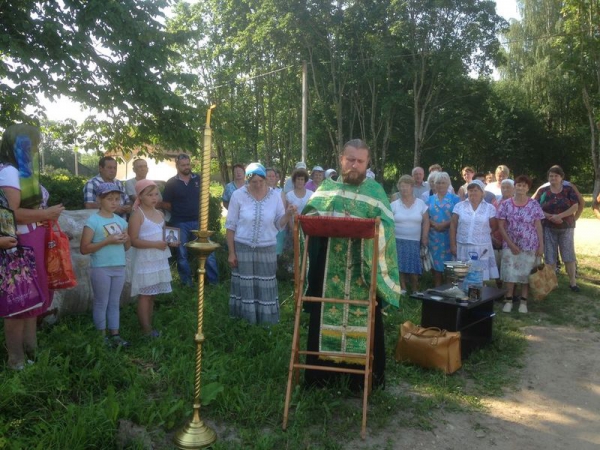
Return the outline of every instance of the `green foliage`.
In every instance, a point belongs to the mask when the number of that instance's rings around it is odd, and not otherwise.
[[[83,189],[87,180],[87,178],[71,176],[63,174],[41,174],[40,181],[50,193],[50,205],[61,203],[70,210],[84,209],[83,198]],[[222,207],[220,194],[216,195],[209,196],[209,222],[208,226],[209,230],[214,231],[216,235],[215,239],[221,240],[221,217]],[[215,192],[219,193],[219,187]],[[221,193],[223,188],[220,188]]]
[[[185,85],[189,77],[175,74],[169,59],[174,56],[171,46],[181,37],[176,33],[169,33],[164,28],[164,9],[170,4],[169,0],[144,1],[140,0],[107,1],[99,0],[60,2],[45,2],[34,0],[8,0],[0,3],[0,97],[2,101],[0,125],[6,126],[15,121],[37,122],[45,117],[36,95],[41,92],[50,100],[62,95],[105,114],[106,118],[92,116],[87,119],[81,129],[80,137],[86,147],[92,149],[130,148],[143,144],[160,144],[174,148],[196,149],[197,145],[196,101],[190,108],[172,89],[172,85]],[[34,108],[30,118],[24,112],[27,106]]]
[[[388,183],[401,173],[407,173],[416,164],[439,163],[460,182],[459,169],[468,163],[486,171],[503,162],[516,172],[540,177],[548,166],[560,161],[571,178],[585,189],[592,189],[591,176],[596,173],[595,191],[600,190],[600,176],[597,135],[599,87],[598,5],[580,0],[526,0],[522,2],[523,21],[513,21],[505,32],[506,50],[501,50],[497,34],[507,25],[495,12],[493,2],[471,0],[364,2],[353,1],[209,0],[202,2],[177,2],[167,19],[164,13],[171,0],[76,1],[58,4],[36,0],[7,0],[0,7],[0,54],[0,126],[16,121],[41,122],[49,148],[47,165],[59,168],[71,163],[72,150],[138,150],[162,155],[167,150],[197,150],[207,104],[218,104],[213,116],[215,162],[223,180],[228,181],[231,163],[258,161],[281,168],[287,176],[300,155],[302,61],[307,61],[308,97],[308,165],[337,166],[337,150],[348,138],[361,137],[370,144],[377,180]],[[43,122],[44,113],[35,96],[39,92],[52,99],[62,94],[107,115],[90,116],[84,124]],[[491,64],[500,64],[504,79],[500,84],[490,80]],[[33,105],[30,118],[22,112]]]
[[[600,16],[596,2],[547,0],[523,0],[521,8],[523,20],[512,22],[506,34],[507,44],[505,63],[500,69],[504,79],[504,96],[508,105],[523,111],[534,118],[535,124],[528,120],[527,127],[514,126],[521,136],[537,137],[537,141],[546,147],[543,153],[536,149],[532,153],[529,145],[520,148],[530,166],[539,164],[539,168],[534,174],[543,174],[543,169],[557,163],[563,167],[569,179],[574,181],[584,190],[600,189],[599,147],[597,137],[598,104],[600,100],[598,83],[600,72],[600,44],[593,30],[597,30]]]
[[[218,238],[222,230],[221,225],[222,211],[222,207],[221,196],[215,196],[211,194],[209,200],[209,219],[208,228],[210,231],[214,231]]]
[[[85,177],[77,177],[69,175],[52,173],[54,174],[40,174],[40,183],[50,192],[50,199],[49,204],[53,205],[61,203],[69,210],[73,210],[84,209],[83,198],[83,189],[87,180]]]
[[[133,343],[131,348],[114,350],[105,346],[102,338],[94,328],[89,314],[63,318],[57,326],[39,331],[40,351],[35,364],[18,373],[5,368],[6,350],[0,346],[0,449],[61,448],[116,448],[124,443],[119,424],[129,422],[143,430],[156,448],[171,448],[172,432],[190,420],[192,413],[197,295],[196,290],[180,287],[175,279],[173,295],[160,295],[156,302],[155,327],[163,332],[159,339],[147,340],[139,330],[134,304],[123,306],[121,314],[121,334]],[[201,388],[202,418],[216,424],[220,437],[213,447],[218,450],[286,448],[292,450],[315,448],[342,450],[350,439],[359,438],[361,405],[343,383],[324,389],[307,389],[300,385],[293,392],[291,413],[287,432],[280,430],[288,370],[293,319],[292,284],[280,281],[281,323],[271,327],[252,326],[244,321],[228,318],[229,281],[224,277],[218,286],[206,286]],[[406,320],[420,321],[420,302],[403,297],[400,310],[389,310],[385,318],[387,355],[386,390],[375,390],[369,400],[369,431],[374,437],[383,430],[413,427],[435,431],[443,411],[481,410],[483,396],[498,395],[518,382],[527,345],[520,328],[525,325],[569,324],[597,329],[598,305],[596,283],[600,278],[596,260],[586,260],[580,267],[582,294],[573,295],[566,287],[566,280],[561,276],[561,288],[542,302],[530,302],[530,315],[497,314],[494,324],[494,339],[491,345],[472,354],[460,371],[451,376],[395,362],[392,358],[399,325]],[[139,436],[130,440],[125,448],[142,448]],[[226,259],[226,251],[222,248],[216,253],[219,260]],[[302,329],[305,334],[306,317],[302,317]]]

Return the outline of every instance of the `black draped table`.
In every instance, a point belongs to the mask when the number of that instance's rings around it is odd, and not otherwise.
[[[463,360],[467,358],[473,350],[491,343],[492,338],[494,311],[494,301],[502,298],[506,291],[492,287],[484,286],[481,300],[473,301],[459,300],[444,296],[440,293],[453,286],[449,284],[438,287],[434,290],[430,289],[422,293],[414,293],[409,297],[422,301],[421,327],[436,327],[442,329],[461,332],[461,355]]]

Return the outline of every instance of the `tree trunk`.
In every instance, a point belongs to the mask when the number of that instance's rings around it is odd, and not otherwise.
[[[597,131],[600,130],[600,122],[596,122],[595,117],[595,111],[590,98],[587,86],[582,87],[582,95],[588,118],[590,133],[590,147],[592,162],[594,170],[594,182],[593,199],[596,199],[600,191],[600,144],[598,141],[598,136]]]

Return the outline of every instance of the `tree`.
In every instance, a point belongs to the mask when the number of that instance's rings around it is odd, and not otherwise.
[[[584,92],[587,79],[595,86],[593,63],[586,65],[593,53],[589,53],[595,44],[582,38],[582,28],[568,3],[561,0],[522,0],[520,4],[522,20],[512,22],[509,30],[506,34],[507,42],[506,62],[501,71],[505,93],[512,91],[512,95],[504,94],[517,109],[528,109],[541,121],[545,134],[540,136],[540,141],[548,143],[548,149],[543,154],[533,153],[544,166],[542,170],[559,162],[572,179],[583,188],[588,188],[587,176],[589,168],[588,160],[584,155],[586,145],[584,141],[585,128],[592,124],[591,135],[594,142],[595,121],[586,109]]]
[[[600,2],[596,0],[565,0],[563,9],[565,36],[559,39],[559,44],[566,62],[566,69],[575,75],[579,85],[582,100],[585,107],[587,125],[589,133],[589,146],[594,172],[594,183],[593,198],[596,198],[600,190]]]
[[[168,22],[169,30],[185,32],[187,39],[178,45],[177,49],[181,55],[179,70],[199,75],[196,83],[181,93],[186,98],[199,98],[218,105],[214,113],[215,146],[223,179],[228,181],[230,163],[256,161],[260,160],[266,165],[276,165],[286,169],[293,165],[293,152],[300,149],[300,110],[301,106],[300,67],[299,60],[294,60],[290,65],[290,45],[287,41],[285,12],[277,9],[281,6],[272,1],[243,0],[211,1],[190,4],[182,2],[177,4],[175,17]]]
[[[427,150],[430,140],[445,124],[438,121],[440,111],[451,103],[462,100],[454,94],[453,83],[473,72],[483,75],[491,71],[490,63],[498,61],[499,43],[496,36],[505,23],[495,12],[495,3],[491,1],[471,0],[418,0],[398,1],[391,2],[390,11],[396,22],[393,27],[393,34],[404,43],[408,56],[410,93],[413,101],[412,108],[414,123],[414,166],[419,165],[423,152]]]
[[[144,143],[160,144],[170,147],[195,150],[197,142],[196,104],[187,104],[172,90],[171,85],[184,85],[190,78],[170,71],[170,59],[175,56],[170,47],[183,36],[164,30],[164,8],[170,4],[169,0],[66,0],[62,2],[27,0],[6,0],[0,3],[0,94],[2,101],[0,112],[0,125],[6,126],[15,121],[37,122],[45,116],[36,96],[41,93],[51,100],[62,95],[105,114],[107,119],[88,118],[83,128],[87,133],[87,147],[127,148]],[[27,106],[36,107],[31,117],[23,112]]]

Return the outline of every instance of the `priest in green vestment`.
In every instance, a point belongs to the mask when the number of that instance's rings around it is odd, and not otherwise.
[[[377,264],[377,306],[375,315],[373,377],[374,385],[384,385],[385,360],[384,333],[381,310],[384,305],[399,306],[400,286],[394,232],[394,219],[387,196],[379,183],[366,177],[370,159],[370,150],[364,141],[356,139],[346,143],[340,156],[341,177],[336,181],[326,179],[308,202],[302,213],[308,215],[359,218],[381,218],[379,239],[376,243],[371,239],[325,238],[311,238],[309,244],[309,269],[306,295],[319,297],[364,300],[368,299],[373,251],[373,245],[378,245],[379,253]],[[305,308],[310,314],[307,350],[351,353],[355,358],[344,358],[307,356],[307,364],[352,366],[365,363],[367,314],[365,307],[330,303],[306,303]],[[306,369],[306,379],[309,384],[320,384],[336,377],[335,373]],[[361,388],[364,380],[363,376],[350,376],[350,388]]]

